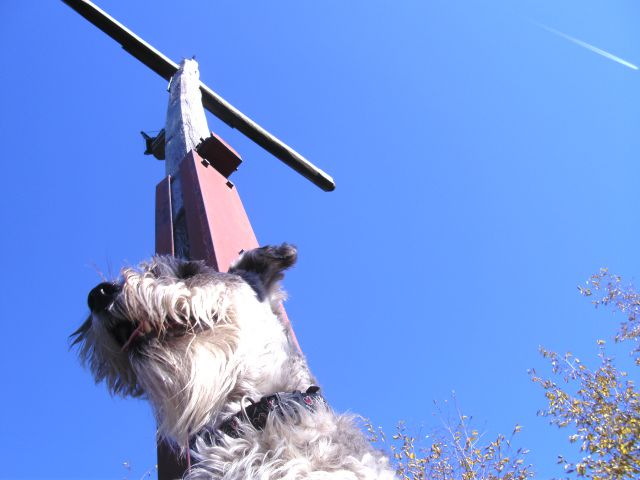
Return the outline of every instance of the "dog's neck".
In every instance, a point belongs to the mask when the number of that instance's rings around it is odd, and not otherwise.
[[[316,383],[303,358],[295,346],[291,345],[283,325],[275,315],[266,315],[259,309],[269,309],[269,305],[244,302],[239,305],[252,305],[256,311],[237,312],[237,323],[216,326],[206,334],[200,333],[190,340],[185,339],[183,346],[174,350],[172,357],[162,359],[162,363],[173,371],[167,372],[150,372],[147,365],[143,365],[137,375],[154,384],[151,390],[155,396],[149,396],[159,422],[159,430],[162,435],[172,440],[178,445],[185,445],[190,437],[207,426],[216,426],[240,410],[247,398],[255,401],[278,392],[303,391]],[[159,351],[157,355],[168,355],[167,351]]]
[[[305,391],[299,391],[275,393],[271,395],[262,397],[259,401],[249,403],[234,415],[228,417],[218,425],[207,425],[190,439],[190,448],[194,448],[199,439],[209,446],[214,445],[223,433],[233,438],[240,438],[246,430],[248,425],[256,430],[263,430],[266,426],[269,415],[276,415],[285,420],[296,420],[298,411],[303,410],[314,412],[319,408],[326,407],[326,401],[319,392],[319,387],[311,386]]]

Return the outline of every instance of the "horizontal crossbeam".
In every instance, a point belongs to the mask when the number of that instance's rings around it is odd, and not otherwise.
[[[238,130],[246,136],[294,170],[325,191],[331,191],[335,189],[335,184],[332,177],[314,165],[297,152],[260,126],[230,104],[202,82],[200,82],[203,106],[209,111],[229,126]],[[179,66],[174,62],[105,12],[88,0],[62,0],[69,6],[120,44],[128,52],[152,70],[168,81],[177,71]]]

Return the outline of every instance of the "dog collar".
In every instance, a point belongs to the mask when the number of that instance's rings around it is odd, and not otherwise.
[[[225,420],[215,429],[205,427],[190,441],[192,449],[197,437],[203,438],[206,444],[212,445],[216,443],[215,438],[219,436],[221,432],[233,438],[239,438],[241,434],[243,421],[247,421],[257,430],[264,430],[269,413],[274,412],[282,418],[295,416],[300,407],[313,412],[320,406],[326,406],[326,399],[319,393],[320,387],[311,385],[305,392],[298,391],[290,392],[281,392],[262,397],[258,402],[251,401],[250,405]]]
[[[282,417],[296,413],[297,405],[299,405],[310,411],[315,411],[315,408],[320,405],[326,405],[326,401],[319,392],[320,388],[317,386],[311,386],[304,392],[296,391],[288,393],[277,393],[268,396],[262,397],[260,401],[250,405],[226,420],[219,426],[219,430],[234,438],[238,438],[240,434],[242,420],[248,420],[256,430],[263,430],[266,424],[268,415],[272,412],[274,412]]]

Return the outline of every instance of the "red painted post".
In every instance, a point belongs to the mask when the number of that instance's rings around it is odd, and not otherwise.
[[[242,251],[258,247],[258,243],[237,191],[231,182],[214,168],[205,166],[202,159],[195,151],[190,151],[180,164],[180,173],[190,253],[191,259],[204,259],[206,263],[220,271],[227,271],[230,265]]]
[[[156,253],[164,255],[174,255],[175,251],[173,232],[172,206],[171,201],[171,177],[167,175],[156,187],[156,200],[155,233]]]
[[[242,251],[255,248],[259,245],[237,190],[235,186],[215,168],[217,159],[209,157],[205,162],[195,150],[191,150],[181,162],[179,168],[183,204],[185,213],[189,247],[189,258],[195,260],[202,260],[219,271],[225,272]],[[171,198],[171,177],[167,176],[156,186],[156,254],[174,254],[174,245]],[[187,467],[185,459],[179,459],[167,444],[158,441],[158,468],[159,480],[181,478]],[[227,146],[228,150],[216,153],[227,159],[230,154],[237,155],[231,148]],[[292,340],[299,347],[294,332],[289,325]],[[281,306],[283,316],[288,324],[286,312]]]
[[[236,259],[242,251],[258,247],[258,243],[237,191],[233,184],[214,168],[205,165],[202,158],[192,149],[182,161],[179,168],[189,244],[190,259],[202,260],[219,271],[227,271],[232,261]],[[173,227],[171,213],[171,177],[167,176],[156,186],[156,254],[174,254]]]

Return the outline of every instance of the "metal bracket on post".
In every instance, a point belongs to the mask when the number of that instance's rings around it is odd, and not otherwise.
[[[259,245],[241,201],[237,189],[231,187],[226,177],[215,170],[204,165],[201,158],[195,151],[191,151],[180,164],[180,173],[183,190],[183,198],[188,236],[190,243],[190,256],[195,259],[202,259],[219,271],[225,272],[242,251],[255,248]]]
[[[242,251],[258,247],[258,243],[236,188],[231,187],[226,177],[215,170],[204,165],[201,157],[193,150],[188,153],[180,164],[180,178],[186,230],[189,241],[189,258],[202,260],[219,271],[227,271],[231,263]],[[172,220],[169,214],[172,210],[172,194],[169,184],[169,175],[156,186],[156,253],[161,254],[174,254],[174,237],[172,233]]]

